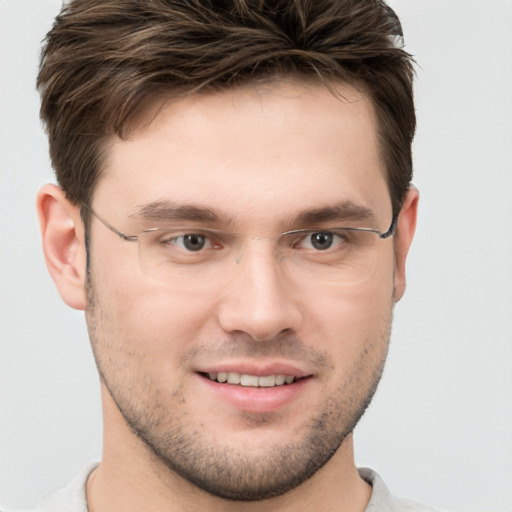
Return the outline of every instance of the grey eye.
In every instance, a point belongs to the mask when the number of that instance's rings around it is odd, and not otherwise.
[[[196,234],[186,234],[181,237],[182,239],[182,244],[184,248],[190,251],[198,251],[206,247],[206,238],[204,235]]]
[[[324,250],[328,249],[332,246],[334,237],[333,233],[329,232],[316,232],[318,233],[313,233],[310,237],[311,244],[315,249],[320,250]]]

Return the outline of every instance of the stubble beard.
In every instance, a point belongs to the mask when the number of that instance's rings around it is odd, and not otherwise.
[[[88,303],[86,314],[89,334],[100,378],[131,431],[143,442],[156,468],[162,465],[200,489],[221,498],[238,501],[258,501],[282,495],[306,481],[328,462],[354,428],[371,402],[383,372],[390,334],[392,311],[391,305],[386,331],[367,343],[351,379],[326,399],[323,409],[310,419],[301,439],[280,444],[263,446],[256,452],[247,453],[241,446],[226,446],[221,438],[216,446],[205,439],[198,425],[190,424],[186,415],[177,410],[186,401],[179,388],[173,392],[173,403],[177,406],[172,410],[162,393],[152,383],[151,376],[135,372],[136,382],[132,374],[123,376],[118,361],[107,352],[111,345],[105,325],[109,318],[100,304],[89,274],[86,287]],[[378,356],[367,360],[372,351],[377,351]],[[254,420],[265,424],[265,418]],[[297,344],[297,340],[289,340],[290,344]]]

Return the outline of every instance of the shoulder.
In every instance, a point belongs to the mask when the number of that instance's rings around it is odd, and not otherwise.
[[[407,499],[393,496],[388,489],[379,475],[374,471],[368,468],[359,468],[359,475],[372,486],[372,493],[370,501],[367,506],[365,512],[440,512],[435,509],[428,507]]]
[[[86,491],[86,483],[89,476],[93,470],[97,467],[97,463],[91,464],[87,466],[67,485],[50,493],[41,500],[35,508],[20,510],[0,510],[0,512],[87,512]]]

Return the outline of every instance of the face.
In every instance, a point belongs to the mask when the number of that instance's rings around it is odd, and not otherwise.
[[[282,82],[258,88],[249,86],[222,93],[190,97],[155,111],[125,140],[112,140],[103,176],[95,192],[92,208],[124,234],[136,234],[145,229],[178,224],[193,233],[214,230],[239,234],[242,241],[217,268],[213,266],[225,243],[214,241],[198,249],[210,255],[204,260],[182,238],[174,240],[173,250],[185,251],[184,261],[163,279],[141,268],[138,243],[122,240],[91,216],[90,234],[87,320],[95,356],[108,399],[155,460],[206,491],[229,499],[254,500],[279,495],[299,485],[330,461],[367,406],[381,374],[387,349],[392,314],[394,258],[392,238],[378,241],[378,258],[373,273],[355,284],[317,277],[276,250],[276,240],[282,232],[299,229],[325,229],[346,223],[387,231],[392,217],[391,202],[378,149],[374,115],[369,99],[349,86],[339,86],[340,99],[318,85]]]

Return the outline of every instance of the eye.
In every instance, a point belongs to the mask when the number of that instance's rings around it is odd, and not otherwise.
[[[201,250],[209,248],[212,246],[212,242],[203,234],[191,233],[180,235],[175,237],[167,242],[173,244],[180,248],[193,252],[201,251]]]
[[[344,241],[343,237],[338,234],[331,231],[318,231],[314,232],[310,232],[296,245],[300,248],[307,249],[313,249],[317,251],[325,251],[333,247],[338,245]]]
[[[161,228],[149,229],[139,237],[139,249],[141,258],[156,265],[175,264],[192,264],[212,261],[217,259],[224,254],[224,248],[229,240],[219,232],[215,232],[191,227],[183,228]]]
[[[319,233],[314,233],[310,235],[311,246],[318,250],[325,250],[330,248],[333,244],[334,234],[330,232],[317,232]]]

